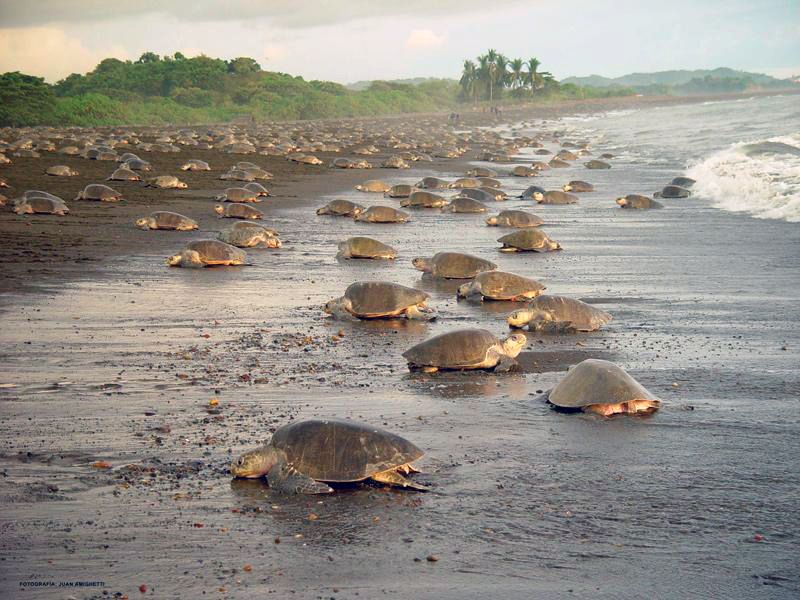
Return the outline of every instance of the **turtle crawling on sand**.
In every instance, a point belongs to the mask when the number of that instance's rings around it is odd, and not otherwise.
[[[179,168],[184,171],[211,171],[209,164],[207,162],[197,159],[190,159],[184,163]]]
[[[517,228],[539,227],[544,222],[539,216],[520,210],[503,210],[498,215],[486,218],[486,224],[490,226],[495,226]]]
[[[71,167],[64,165],[54,165],[46,169],[46,174],[52,176],[63,176],[67,177],[74,176],[78,176],[79,172]]]
[[[550,191],[547,191],[543,193],[538,192],[534,192],[533,199],[540,204],[550,204],[554,205],[573,204],[578,202],[578,197],[570,193],[558,190],[554,190]]]
[[[113,172],[106,180],[113,181],[141,181],[141,177],[135,172],[125,167],[120,167]]]
[[[359,319],[403,318],[425,320],[431,320],[436,317],[434,311],[426,306],[429,295],[419,290],[389,282],[372,281],[352,283],[346,290],[344,296],[329,301],[323,308],[324,312],[338,318],[350,315]]]
[[[468,254],[453,252],[440,252],[431,257],[417,257],[412,260],[412,264],[416,269],[440,278],[451,279],[470,279],[482,272],[495,270],[498,266],[490,261]]]
[[[222,193],[215,196],[214,199],[219,202],[244,203],[257,203],[261,202],[261,194],[244,187],[234,187],[225,189]]]
[[[498,271],[489,271],[478,274],[471,282],[463,284],[458,288],[457,297],[462,298],[477,297],[481,299],[512,301],[524,301],[539,296],[546,287],[538,281],[511,273]]]
[[[355,189],[358,191],[372,193],[384,193],[390,190],[392,186],[389,185],[382,181],[378,180],[367,180],[362,183],[355,186]]]
[[[62,216],[70,212],[67,206],[60,198],[53,196],[51,197],[38,197],[20,198],[15,200],[14,205],[13,212],[19,215],[28,214],[53,214]]]
[[[394,198],[407,198],[411,195],[414,190],[412,186],[405,184],[400,184],[392,186],[389,190],[383,193],[385,197]]]
[[[447,205],[448,201],[440,195],[425,191],[415,191],[410,194],[408,198],[405,198],[400,201],[400,207],[421,208],[440,208]]]
[[[488,211],[488,207],[481,202],[472,198],[465,196],[458,196],[451,199],[449,203],[442,208],[443,212],[466,214],[484,213]]]
[[[562,249],[559,243],[550,239],[542,230],[534,228],[525,228],[512,232],[496,240],[502,244],[500,252],[548,252]]]
[[[631,194],[617,199],[616,202],[622,209],[654,209],[663,208],[663,205],[656,201],[648,197],[635,194]]]
[[[245,263],[246,253],[242,250],[218,240],[199,240],[188,243],[182,252],[167,259],[167,266],[200,268],[208,266],[220,266],[241,265]]]
[[[282,244],[276,231],[248,221],[239,221],[219,233],[218,238],[221,241],[236,247],[241,248],[261,247],[266,248],[281,248]]]
[[[355,236],[339,243],[337,256],[343,258],[370,259],[386,259],[390,260],[397,258],[397,251],[393,248],[377,240],[367,237]]]
[[[355,217],[363,211],[365,207],[347,200],[339,199],[331,201],[326,205],[317,209],[316,214],[321,215]]]
[[[73,200],[96,200],[106,202],[115,202],[122,199],[122,194],[110,187],[102,184],[89,184],[81,191],[77,195]]]
[[[595,191],[593,185],[587,182],[578,180],[573,180],[563,186],[562,190],[565,192],[583,193]]]
[[[264,213],[248,204],[240,203],[234,203],[232,204],[218,204],[214,206],[214,210],[220,218],[229,218],[242,219],[259,220],[263,218]]]
[[[138,228],[145,230],[169,230],[186,231],[198,229],[198,223],[192,219],[178,213],[166,211],[156,211],[145,217],[137,219],[135,223]]]
[[[696,182],[696,180],[692,178],[683,176],[679,176],[674,178],[670,183],[675,186],[681,187],[687,189],[692,187]]]
[[[382,223],[404,223],[408,221],[408,214],[402,211],[397,210],[391,207],[374,205],[355,215],[354,220],[359,222]]]
[[[565,412],[586,412],[606,416],[621,414],[636,415],[650,415],[660,408],[661,402],[623,369],[617,365],[608,361],[596,359],[588,359],[571,367],[565,377],[552,389],[542,397],[555,409]]]
[[[404,475],[420,472],[410,464],[425,455],[422,451],[404,438],[375,427],[349,421],[330,419],[313,419],[291,423],[279,428],[265,446],[245,454],[231,465],[231,474],[238,478],[258,478],[266,476],[270,487],[274,492],[300,494],[321,494],[334,492],[326,483],[349,483],[367,480],[408,489],[427,491],[426,487],[409,480]]]
[[[151,178],[147,180],[146,187],[153,187],[161,189],[184,189],[188,188],[188,184],[178,179],[176,176],[164,175]]]
[[[466,370],[483,369],[499,371],[507,371],[517,366],[516,358],[528,340],[524,334],[516,333],[501,341],[488,331],[483,329],[460,329],[436,336],[416,345],[402,355],[407,359],[409,370],[420,370],[430,373],[440,370]]]
[[[594,170],[607,169],[611,168],[610,164],[606,162],[594,159],[583,164],[588,169]]]
[[[544,331],[550,333],[570,333],[578,331],[588,332],[597,330],[612,320],[612,315],[600,309],[579,300],[562,296],[548,295],[542,295],[532,300],[525,309],[512,312],[506,320],[511,328],[521,328],[527,326],[530,331]]]
[[[655,198],[665,198],[669,199],[680,198],[686,198],[690,196],[691,192],[690,190],[680,186],[671,184],[664,187],[661,191],[654,194]]]

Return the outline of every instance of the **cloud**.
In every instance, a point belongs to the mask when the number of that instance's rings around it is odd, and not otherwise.
[[[406,0],[399,2],[380,0],[349,0],[345,2],[326,0],[268,0],[229,0],[222,2],[214,0],[139,0],[132,2],[110,2],[106,0],[81,0],[79,4],[72,0],[38,0],[34,2],[11,0],[0,0],[0,21],[6,27],[21,27],[51,23],[84,23],[140,17],[152,14],[158,14],[182,21],[215,21],[261,19],[269,19],[276,25],[291,28],[299,28],[333,24],[365,19],[398,16],[420,17],[434,15],[456,16],[474,12],[491,12],[515,4],[522,4],[526,0],[496,0],[489,5],[483,0]]]
[[[446,37],[445,35],[438,35],[431,30],[427,29],[416,29],[411,31],[405,43],[406,48],[413,49],[438,47],[444,44]]]
[[[45,77],[49,81],[60,79],[74,72],[85,72],[93,69],[101,59],[112,57],[123,59],[129,58],[125,50],[114,46],[92,50],[83,45],[80,39],[69,37],[63,30],[53,27],[33,27],[29,28],[0,29],[0,72],[19,71]]]

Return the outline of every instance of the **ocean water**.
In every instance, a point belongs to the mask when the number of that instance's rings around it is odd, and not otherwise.
[[[615,153],[621,161],[633,163],[647,169],[664,169],[684,173],[698,181],[692,192],[698,198],[721,210],[744,213],[756,218],[800,222],[800,97],[785,95],[621,111],[597,115],[581,115],[561,120],[555,126],[566,129],[571,135],[591,140],[593,145]]]

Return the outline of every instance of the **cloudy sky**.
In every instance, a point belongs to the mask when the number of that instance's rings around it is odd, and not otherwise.
[[[783,76],[800,73],[800,0],[490,0],[126,0],[0,0],[0,72],[18,70],[54,81],[73,72],[87,72],[102,58],[135,59],[144,52],[198,54],[227,58],[250,55],[266,69],[346,83],[367,79],[388,79],[423,76],[458,77],[463,60],[493,47],[510,57],[537,57],[557,77],[594,74],[617,76],[631,72],[726,66]]]

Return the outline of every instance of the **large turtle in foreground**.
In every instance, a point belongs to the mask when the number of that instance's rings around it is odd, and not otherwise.
[[[347,287],[344,296],[329,301],[323,308],[324,312],[338,318],[344,317],[348,314],[360,319],[390,318],[397,317],[411,319],[430,320],[435,318],[434,311],[426,306],[429,295],[419,290],[393,283],[376,281],[378,282],[356,282]]]
[[[18,215],[29,214],[53,214],[62,216],[69,213],[69,208],[60,198],[54,197],[39,197],[21,198],[15,199],[13,211]]]
[[[420,370],[430,373],[440,370],[459,370],[492,369],[506,372],[517,365],[516,358],[528,340],[524,334],[516,333],[501,341],[488,331],[483,329],[461,329],[439,335],[420,343],[403,353],[410,370]]]
[[[650,415],[659,409],[661,402],[622,368],[608,361],[596,359],[587,359],[577,365],[572,366],[565,377],[551,390],[543,394],[543,398],[555,409],[566,412],[587,412],[607,416],[619,414],[638,415]]]
[[[393,248],[377,240],[368,237],[356,236],[338,243],[338,251],[337,256],[341,258],[370,259],[387,259],[389,260],[397,258],[397,251]]]
[[[468,254],[453,252],[440,252],[429,258],[419,257],[413,259],[412,263],[415,268],[436,277],[448,279],[470,279],[482,272],[495,270],[498,266],[490,261]]]
[[[246,253],[240,249],[218,240],[199,240],[188,243],[182,252],[167,259],[167,266],[202,268],[208,266],[219,266],[242,265],[246,258]]]
[[[458,288],[457,297],[463,298],[476,297],[483,299],[506,301],[522,301],[539,296],[546,287],[538,281],[511,273],[498,271],[489,271],[478,274],[471,282],[462,285]]]
[[[266,476],[271,489],[279,493],[312,494],[332,493],[333,489],[325,483],[348,483],[368,480],[394,486],[427,492],[426,487],[408,480],[404,475],[420,472],[409,464],[424,456],[424,452],[402,437],[369,425],[335,419],[312,419],[285,425],[276,431],[268,444],[256,450],[246,453],[232,464],[230,473],[239,478],[258,478]]]
[[[521,328],[527,326],[532,331],[539,330],[552,333],[569,333],[579,331],[595,331],[612,320],[612,315],[600,309],[579,300],[563,296],[549,295],[543,295],[533,299],[526,308],[512,312],[506,320],[511,328]]]

